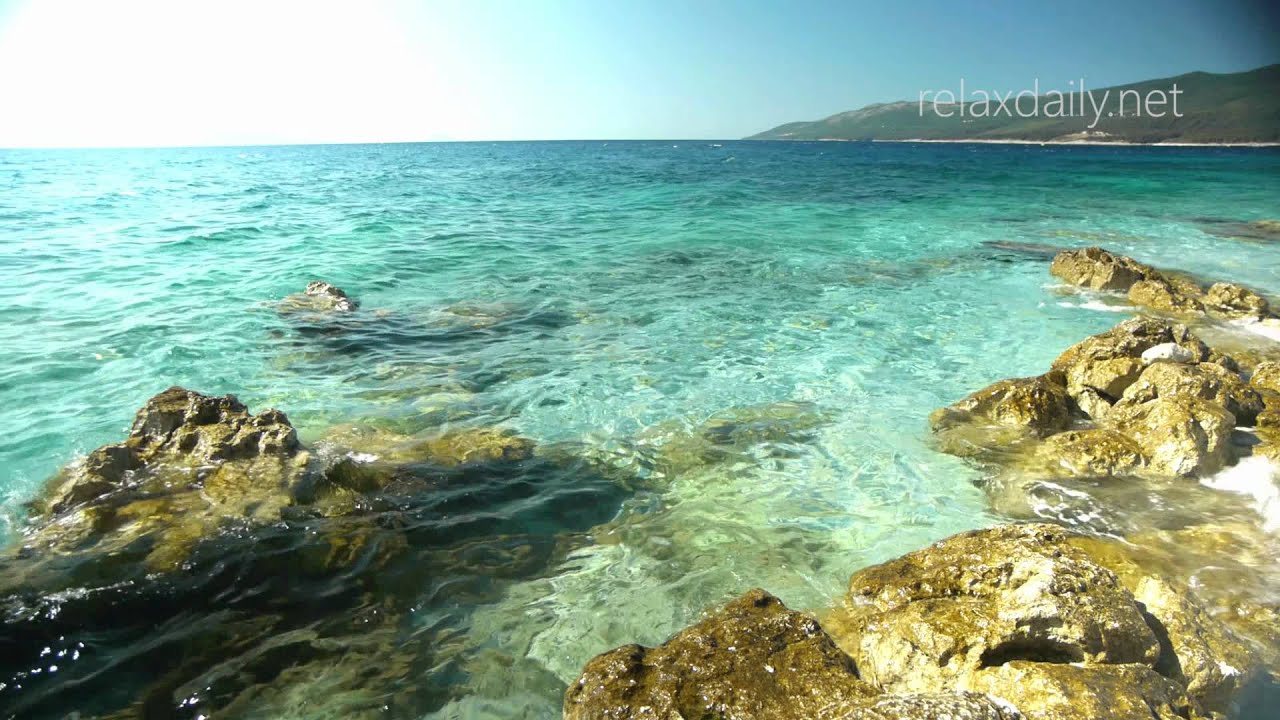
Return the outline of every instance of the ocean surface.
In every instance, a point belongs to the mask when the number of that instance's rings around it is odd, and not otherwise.
[[[606,460],[614,476],[525,477],[492,482],[464,512],[484,514],[485,527],[449,535],[450,514],[415,516],[433,540],[414,550],[418,572],[385,571],[353,597],[340,574],[296,593],[334,596],[333,604],[272,604],[273,631],[225,651],[215,668],[186,664],[190,627],[208,627],[200,642],[227,645],[256,617],[236,604],[156,615],[153,627],[59,635],[66,647],[28,647],[8,639],[0,710],[28,717],[111,714],[144,700],[174,717],[297,717],[556,718],[565,686],[592,655],[623,643],[658,643],[710,606],[760,585],[796,608],[819,611],[839,598],[850,573],[958,531],[997,522],[977,469],[931,448],[927,413],[1003,377],[1038,374],[1066,347],[1127,317],[1124,306],[1061,288],[1047,272],[1052,248],[1098,245],[1153,263],[1280,294],[1280,245],[1233,233],[1237,222],[1280,218],[1280,153],[1276,150],[669,141],[394,145],[0,152],[0,534],[11,544],[24,527],[23,505],[58,468],[100,445],[122,439],[139,405],[171,384],[238,397],[254,411],[279,407],[312,445],[349,423],[393,428],[402,433],[497,425],[548,447]],[[362,303],[340,334],[304,333],[276,304],[314,278],[337,284]],[[311,660],[272,650],[272,639],[307,631],[324,657],[291,676],[287,668]],[[145,696],[149,682],[171,671],[191,697]],[[49,671],[44,650],[65,659]]]

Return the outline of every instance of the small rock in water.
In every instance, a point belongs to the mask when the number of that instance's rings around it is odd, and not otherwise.
[[[1197,358],[1193,352],[1175,343],[1170,342],[1154,346],[1141,353],[1141,360],[1148,365],[1160,362],[1168,362],[1184,364],[1196,362]]]
[[[347,295],[345,291],[326,282],[320,281],[310,281],[304,293],[309,296],[327,298],[332,302],[332,309],[339,311],[350,311],[358,308],[358,303]]]

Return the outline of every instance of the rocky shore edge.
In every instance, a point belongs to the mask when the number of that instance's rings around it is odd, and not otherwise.
[[[1147,557],[1140,541],[1081,533],[1043,522],[1017,522],[960,534],[852,575],[845,597],[820,619],[790,609],[764,589],[751,590],[656,647],[625,645],[593,658],[564,694],[565,719],[753,718],[825,720],[941,718],[1072,720],[1079,718],[1229,718],[1271,696],[1280,654],[1280,607],[1241,600],[1227,609]],[[498,427],[442,431],[425,438],[340,431],[316,448],[303,447],[285,413],[269,409],[254,415],[233,396],[213,397],[175,386],[150,399],[139,411],[125,441],[97,449],[58,473],[30,505],[31,525],[18,550],[6,552],[6,594],[112,580],[127,584],[142,578],[185,573],[205,541],[232,527],[243,537],[284,520],[308,523],[324,551],[288,551],[253,571],[263,577],[352,572],[371,577],[432,537],[408,539],[386,523],[388,499],[438,494],[454,477],[532,462],[560,465],[582,462],[563,449],[547,448]],[[1068,348],[1042,376],[1002,380],[932,414],[929,422],[939,449],[1013,476],[1103,479],[1113,482],[1195,481],[1254,457],[1280,460],[1280,356],[1215,349],[1196,336],[1197,322],[1280,322],[1263,296],[1232,283],[1203,284],[1097,248],[1064,251],[1053,259],[1052,274],[1087,291],[1121,293],[1147,313]],[[360,306],[343,291],[318,281],[281,304],[281,314],[351,313]],[[743,421],[728,418],[704,429],[718,440],[712,457],[694,435],[685,454],[712,460]],[[64,622],[77,622],[76,607],[63,604]]]

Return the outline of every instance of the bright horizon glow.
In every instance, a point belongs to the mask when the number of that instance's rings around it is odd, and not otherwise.
[[[990,87],[1020,88],[1033,76],[1060,83],[1086,75],[1093,87],[1203,70],[1238,71],[1280,60],[1274,12],[1250,1],[1230,10],[1174,1],[1129,13],[1161,24],[1136,37],[1113,2],[1082,0],[1071,15],[1050,20],[1018,3],[985,11],[942,3],[822,2],[635,2],[475,0],[467,2],[244,0],[0,0],[0,147],[101,147],[396,142],[451,140],[682,139],[741,137],[791,120],[810,120],[875,102],[912,99],[920,87],[951,87],[961,75]],[[1060,26],[1057,41],[1029,32],[1037,23]],[[1081,30],[1102,15],[1110,18],[1094,39]],[[981,33],[1000,39],[994,48]]]

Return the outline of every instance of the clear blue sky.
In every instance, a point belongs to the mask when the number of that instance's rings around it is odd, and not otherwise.
[[[1188,0],[964,1],[570,0],[469,0],[462,2],[393,0],[0,0],[0,146],[166,145],[467,139],[736,138],[791,120],[814,119],[874,102],[914,98],[921,89],[955,88],[962,76],[968,86],[1020,91],[1039,78],[1043,90],[1083,77],[1093,87],[1203,70],[1228,73],[1280,61],[1280,12],[1265,0],[1194,2]]]

